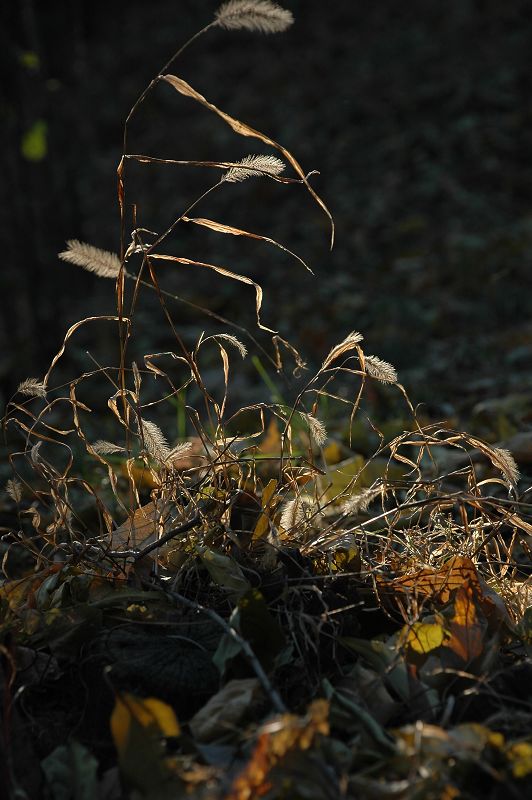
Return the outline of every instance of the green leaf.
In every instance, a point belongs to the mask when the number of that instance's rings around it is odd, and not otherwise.
[[[206,567],[214,583],[228,591],[230,596],[236,599],[246,592],[250,589],[250,584],[244,575],[238,563],[231,558],[209,548],[205,548],[200,553],[200,557],[204,566]]]
[[[30,51],[23,51],[19,56],[19,61],[24,67],[30,71],[35,71],[39,69],[40,65],[40,59],[37,53]]]
[[[43,160],[47,154],[47,123],[43,120],[37,120],[23,135],[21,143],[21,152],[23,157],[27,160],[33,162],[38,162]]]
[[[82,744],[75,740],[70,740],[68,744],[59,746],[40,763],[45,776],[52,800],[94,800],[98,795],[98,785],[97,774],[98,762],[94,757]]]
[[[352,637],[341,637],[340,642],[359,655],[363,656],[370,666],[380,675],[385,675],[388,683],[394,689],[404,702],[408,702],[410,698],[410,691],[406,666],[403,659],[399,656],[396,649],[388,644],[377,639],[371,640],[359,639]]]

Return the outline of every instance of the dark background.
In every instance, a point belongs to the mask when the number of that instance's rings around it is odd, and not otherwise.
[[[354,328],[364,333],[367,351],[393,362],[414,400],[437,413],[464,412],[483,399],[532,390],[531,256],[532,252],[532,12],[528,0],[335,2],[285,0],[297,21],[286,34],[272,36],[212,29],[172,69],[218,106],[283,143],[307,169],[321,170],[312,182],[331,208],[337,225],[337,244],[329,253],[327,221],[301,188],[258,179],[223,187],[196,210],[197,214],[271,236],[300,254],[315,269],[315,278],[274,248],[185,226],[172,241],[172,253],[228,266],[261,282],[265,291],[263,320],[296,344],[311,363],[319,363],[330,347]],[[56,259],[66,239],[76,238],[116,251],[120,244],[115,178],[124,119],[135,98],[178,46],[210,20],[219,2],[188,0],[129,2],[7,0],[1,7],[2,134],[0,383],[4,402],[23,378],[43,375],[68,326],[83,316],[114,312],[114,285]],[[233,160],[265,148],[237,135],[206,110],[161,84],[142,108],[130,131],[130,151],[168,158]],[[214,180],[215,173],[191,168],[143,166],[130,169],[131,194],[138,202],[139,224],[160,231]],[[254,303],[250,288],[184,267],[170,267],[160,276],[165,287],[253,329]],[[114,333],[102,323],[75,336],[61,376],[68,377],[92,366],[84,352],[89,349],[107,364],[118,361]],[[136,318],[135,345],[141,353],[174,346],[157,305],[143,296]],[[190,347],[210,322],[177,307],[176,322]],[[240,400],[255,399],[264,391],[251,364],[237,377]]]

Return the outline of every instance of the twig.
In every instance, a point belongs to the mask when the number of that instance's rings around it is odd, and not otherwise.
[[[195,527],[201,520],[200,514],[196,514],[194,517],[181,525],[171,530],[155,541],[140,550],[120,550],[106,551],[105,555],[108,557],[132,557],[135,562],[143,558],[150,553],[162,546],[175,537]]]

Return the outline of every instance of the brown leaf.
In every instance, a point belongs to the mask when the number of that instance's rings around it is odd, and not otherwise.
[[[247,277],[231,271],[226,268],[208,263],[196,261],[183,257],[152,253],[150,259],[166,260],[176,262],[182,264],[202,267],[212,270],[228,278],[253,286],[255,290],[256,300],[256,314],[258,327],[271,333],[276,333],[271,329],[261,324],[260,320],[260,311],[262,304],[263,292],[261,286],[251,279]]]
[[[460,588],[468,581],[470,585],[476,587],[478,596],[482,596],[478,576],[474,564],[470,559],[462,556],[454,556],[438,570],[429,568],[425,568],[404,576],[391,580],[377,578],[378,585],[384,590],[394,592],[410,592],[422,597],[427,597],[438,603],[445,604],[449,601],[452,593]]]
[[[312,273],[310,268],[298,255],[271,238],[250,232],[214,221],[206,218],[190,218],[186,216],[181,216],[182,222],[190,222],[207,228],[220,233],[229,234],[236,236],[241,236],[266,242],[275,246],[292,256],[302,264],[308,271]]]
[[[457,591],[454,602],[454,615],[449,624],[449,637],[444,644],[454,651],[465,663],[469,663],[482,654],[484,647],[484,635],[486,623],[479,619],[474,600],[475,596],[474,588],[468,580]]]
[[[174,521],[170,504],[165,504],[151,502],[137,509],[131,517],[113,532],[111,545],[113,549],[123,547],[147,545],[154,541],[157,535],[162,535],[170,529]]]
[[[260,734],[254,751],[247,765],[234,782],[230,791],[224,800],[248,800],[255,797],[260,797],[270,789],[269,773],[293,750],[308,750],[318,734],[326,736],[329,734],[329,703],[325,700],[317,700],[311,703],[305,716],[299,717],[289,714],[285,714],[267,723]]]

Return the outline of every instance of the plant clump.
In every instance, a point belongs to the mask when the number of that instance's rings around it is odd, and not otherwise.
[[[249,277],[223,265],[202,262],[171,252],[173,231],[191,224],[219,234],[255,239],[301,258],[273,239],[190,213],[211,193],[251,177],[277,180],[287,191],[306,190],[335,230],[330,213],[291,151],[226,113],[169,70],[182,47],[140,95],[127,117],[118,172],[121,241],[116,254],[72,239],[58,258],[115,282],[116,313],[86,318],[71,326],[43,379],[27,378],[10,402],[3,423],[13,474],[4,490],[11,523],[2,530],[1,637],[4,723],[0,737],[11,797],[65,798],[75,785],[88,797],[246,800],[250,798],[433,798],[525,796],[532,786],[532,711],[526,687],[531,678],[530,510],[511,450],[443,424],[421,418],[391,364],[365,352],[363,334],[353,330],[331,349],[313,375],[293,345],[261,322],[262,288]],[[222,119],[236,135],[253,138],[280,155],[253,153],[235,161],[169,161],[222,175],[158,232],[141,227],[142,203],[130,187],[128,168],[166,160],[128,151],[128,124],[149,92],[172,89]],[[165,289],[165,270],[185,268],[240,282],[253,292],[258,331],[252,332],[208,309],[195,308],[221,327],[187,343],[174,307],[195,304]],[[292,24],[292,13],[267,0],[229,0],[206,28],[281,33]],[[93,357],[81,375],[64,383],[56,376],[80,327],[112,324],[119,345],[116,365],[101,364]],[[141,324],[137,312],[149,290],[172,337],[168,350],[138,356],[132,345]],[[368,392],[395,397],[408,421],[391,438],[365,417]],[[231,393],[231,373],[247,366],[249,353],[272,399],[240,407]],[[98,402],[89,403],[86,385],[96,384]]]

